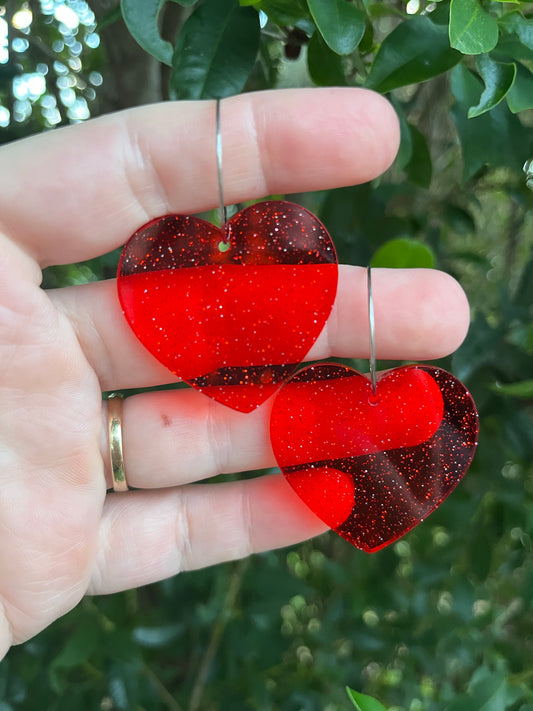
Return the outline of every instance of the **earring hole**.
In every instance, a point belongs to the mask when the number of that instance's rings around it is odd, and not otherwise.
[[[379,397],[377,393],[371,393],[368,397],[368,402],[371,406],[375,406],[379,404]]]

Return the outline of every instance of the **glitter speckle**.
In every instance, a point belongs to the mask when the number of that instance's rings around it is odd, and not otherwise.
[[[330,313],[336,295],[337,279],[336,255],[330,236],[317,218],[299,206],[286,202],[268,201],[251,206],[237,214],[221,229],[203,220],[189,216],[171,215],[154,220],[137,231],[124,247],[118,271],[118,293],[124,313],[133,331],[146,348],[171,371],[209,396],[237,410],[250,412],[272,395],[303,359],[320,333]]]
[[[477,446],[478,422],[474,401],[460,381],[442,369],[417,365],[394,369],[382,374],[378,381],[377,398],[371,404],[372,388],[370,380],[348,367],[331,364],[319,364],[299,371],[283,386],[274,403],[271,420],[271,440],[275,455],[288,481],[306,504],[326,523],[347,540],[363,550],[373,552],[395,541],[423,520],[444,501],[467,471]],[[330,472],[338,472],[343,482],[338,491],[334,490]]]

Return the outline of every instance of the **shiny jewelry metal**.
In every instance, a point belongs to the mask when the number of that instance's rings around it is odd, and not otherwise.
[[[371,266],[369,265],[367,269],[368,308],[369,331],[370,345],[370,357],[369,362],[370,376],[374,397],[376,394],[377,385],[376,374],[375,336],[375,326],[374,309],[372,289],[372,285]]]
[[[123,492],[129,489],[126,478],[124,464],[122,437],[122,412],[123,396],[116,394],[111,394],[107,401],[108,436],[110,456],[110,460],[113,489],[116,492]]]
[[[221,129],[221,102],[220,98],[216,98],[216,148],[217,170],[219,197],[219,218],[221,227],[225,225],[227,221],[227,211],[224,200],[223,187],[223,180],[222,165],[223,153]]]

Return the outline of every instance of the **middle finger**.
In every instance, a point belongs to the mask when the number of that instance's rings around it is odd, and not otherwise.
[[[373,294],[376,328],[376,356],[382,359],[421,360],[436,359],[452,352],[460,345],[468,329],[469,313],[467,300],[459,284],[447,274],[435,270],[419,269],[374,269],[373,274]],[[103,391],[154,386],[176,382],[177,378],[141,345],[129,327],[121,311],[114,280],[48,291],[50,298],[70,319],[86,357],[98,376]],[[340,265],[337,295],[333,309],[324,329],[306,357],[310,361],[334,356],[344,358],[369,357],[369,333],[367,309],[367,283],[366,268]]]

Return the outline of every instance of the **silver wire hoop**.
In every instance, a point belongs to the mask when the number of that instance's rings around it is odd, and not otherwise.
[[[370,350],[370,356],[369,361],[370,377],[374,397],[376,394],[377,389],[376,368],[375,341],[375,325],[374,308],[372,288],[371,266],[369,264],[367,270],[368,309],[369,330]]]
[[[227,221],[227,210],[225,205],[223,189],[223,150],[221,128],[221,99],[217,97],[216,102],[216,147],[217,169],[219,196],[219,214],[220,226],[223,227]]]

